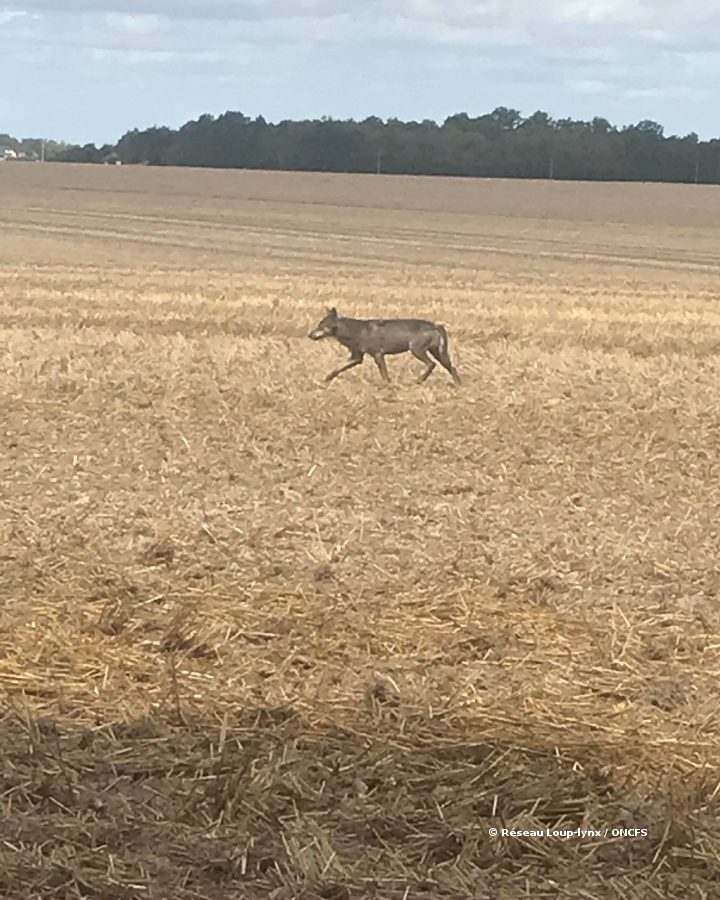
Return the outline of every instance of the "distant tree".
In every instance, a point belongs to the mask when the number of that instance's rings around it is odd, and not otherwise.
[[[57,154],[56,160],[62,162],[97,163],[102,162],[103,155],[101,151],[95,144],[90,143],[82,146],[71,146]]]
[[[593,134],[600,135],[608,134],[616,130],[606,119],[599,117],[595,117],[592,121],[590,126]]]
[[[520,122],[520,127],[525,128],[552,129],[554,122],[546,112],[538,110],[526,119]]]
[[[495,121],[500,128],[506,130],[512,130],[516,128],[521,124],[522,120],[520,112],[514,109],[509,109],[505,107],[497,107],[491,114],[491,118]]]
[[[120,160],[125,163],[139,163],[146,162],[152,165],[164,165],[167,161],[167,153],[175,138],[176,133],[167,127],[154,127],[141,132],[136,130],[127,133],[122,137],[114,148]]]
[[[176,130],[159,126],[126,132],[114,147],[57,147],[56,159],[97,162],[114,153],[124,162],[147,162],[153,165],[167,165],[310,170],[333,172],[371,172],[488,177],[625,180],[693,181],[720,183],[720,140],[700,141],[697,134],[666,137],[662,125],[649,119],[619,129],[601,116],[587,121],[553,117],[539,109],[524,119],[517,109],[500,106],[475,118],[462,111],[449,116],[440,125],[433,120],[409,121],[369,116],[359,121],[323,116],[316,120],[268,122],[260,115],[253,120],[242,112],[229,110],[217,117],[206,113]],[[16,148],[15,138],[0,135],[0,146]]]
[[[642,120],[636,125],[626,127],[623,131],[628,176],[630,180],[651,181],[663,180],[663,172],[667,172],[666,160],[668,152],[663,136],[663,127],[657,123],[650,120]],[[670,180],[678,180],[672,176]]]
[[[635,131],[652,134],[660,138],[663,137],[664,131],[663,126],[651,120],[642,120],[637,125],[632,127]]]

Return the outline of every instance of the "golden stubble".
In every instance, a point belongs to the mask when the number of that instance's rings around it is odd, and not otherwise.
[[[682,865],[702,833],[705,869],[716,871],[720,831],[710,811],[720,777],[716,687],[720,663],[718,632],[719,380],[718,235],[711,188],[495,182],[7,164],[0,169],[0,378],[1,449],[0,696],[9,715],[28,725],[44,716],[68,729],[126,727],[140,720],[200,723],[223,745],[243,717],[283,709],[315,749],[343,728],[344,748],[384,739],[407,765],[447,783],[447,754],[483,747],[488,786],[474,815],[455,830],[476,846],[487,822],[648,826],[652,835],[639,851],[646,876],[662,879],[666,861]],[[371,361],[326,387],[321,379],[344,358],[341,347],[305,337],[329,304],[352,316],[424,316],[444,322],[464,385],[459,392],[440,368],[422,387],[414,382],[423,366],[408,356],[388,360],[393,384],[384,388]],[[324,866],[349,883],[376,857],[303,847],[286,834],[284,866],[317,879]],[[479,862],[450,854],[458,891]],[[558,850],[544,842],[525,851],[542,867]],[[576,843],[572,850],[593,872],[599,848]],[[127,754],[118,732],[103,752]],[[435,840],[442,814],[416,838]],[[617,871],[635,871],[627,846]],[[408,844],[407,871],[419,863]]]

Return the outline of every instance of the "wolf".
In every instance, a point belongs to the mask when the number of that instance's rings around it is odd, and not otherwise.
[[[314,341],[332,337],[351,352],[350,360],[327,375],[324,382],[329,383],[341,373],[361,364],[366,354],[373,358],[385,383],[390,381],[385,360],[385,355],[393,355],[409,351],[427,367],[418,380],[423,383],[432,373],[438,363],[449,372],[456,387],[461,384],[460,376],[450,360],[447,332],[443,325],[420,319],[359,319],[340,316],[333,306],[307,336]]]

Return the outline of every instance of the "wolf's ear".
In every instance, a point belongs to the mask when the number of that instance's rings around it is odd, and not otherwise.
[[[334,307],[328,309],[329,316],[336,317],[338,316],[337,309]]]

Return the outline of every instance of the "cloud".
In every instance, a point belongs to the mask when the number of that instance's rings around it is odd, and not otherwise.
[[[300,18],[333,15],[338,12],[347,12],[352,8],[347,4],[339,3],[334,0],[179,0],[175,2],[171,0],[16,0],[12,8],[48,15],[109,14],[131,16],[153,15],[176,20],[193,20],[202,19],[232,21],[268,20],[287,17]],[[371,6],[375,0],[366,0]]]
[[[554,6],[557,19],[561,22],[574,22],[588,24],[625,24],[640,21],[645,17],[645,12],[640,0],[560,0],[556,0]]]
[[[28,14],[24,11],[6,10],[0,10],[0,27],[10,22],[15,19],[24,17]]]
[[[463,109],[474,115],[501,105],[512,105],[528,113],[540,107],[555,115],[630,121],[655,117],[672,129],[713,132],[716,124],[706,95],[720,74],[720,0],[684,5],[668,0],[462,0],[210,0],[13,0],[0,14],[0,75],[15,85],[18,66],[24,66],[21,83],[6,102],[8,127],[39,132],[64,127],[71,98],[83,88],[83,106],[72,106],[72,126],[87,139],[110,139],[128,128],[150,122],[178,124],[205,111],[217,113],[229,108],[262,113],[268,117],[395,115],[406,118],[440,118]]]
[[[612,89],[612,84],[606,81],[589,79],[583,80],[573,80],[569,86],[570,90],[574,93],[584,95],[601,95]]]
[[[133,35],[148,34],[155,34],[163,28],[164,20],[162,17],[155,14],[138,14],[134,15],[125,13],[113,13],[105,13],[105,20],[107,24],[111,29]]]
[[[417,43],[464,48],[494,47],[498,48],[527,46],[531,41],[530,35],[526,27],[521,23],[504,25],[491,23],[483,25],[473,25],[463,26],[453,23],[448,23],[402,17],[394,17],[365,22],[363,32],[367,38],[387,42],[395,39],[413,43]]]

